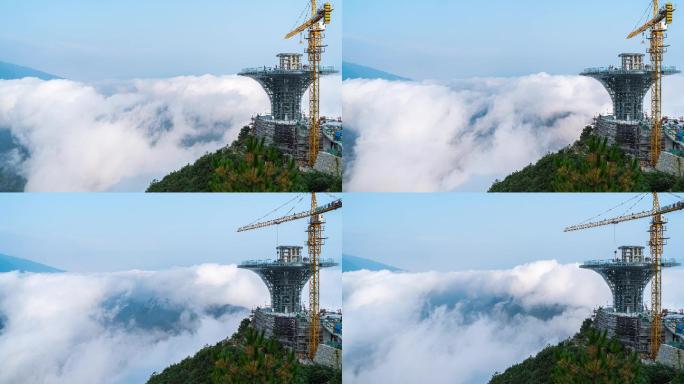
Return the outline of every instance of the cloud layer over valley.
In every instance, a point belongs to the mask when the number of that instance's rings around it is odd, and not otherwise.
[[[257,275],[232,265],[203,265],[157,272],[132,271],[91,275],[69,274],[28,274],[10,273],[0,274],[0,359],[4,362],[0,374],[0,383],[144,383],[152,373],[195,353],[205,345],[217,343],[235,332],[240,321],[249,315],[249,309],[268,303],[268,291]],[[322,308],[340,308],[340,269],[322,271]]]
[[[66,80],[45,81],[29,78],[20,80],[0,81],[0,161],[5,169],[9,168],[27,179],[26,191],[69,191],[144,190],[153,178],[158,178],[195,160],[208,151],[212,151],[231,143],[254,114],[268,112],[270,107],[267,95],[255,81],[235,75],[219,76],[206,75],[160,79],[149,79],[101,83],[93,85]],[[322,111],[330,115],[340,115],[340,76],[323,78]]]
[[[536,353],[548,344],[555,344],[576,333],[584,319],[590,316],[595,307],[611,303],[610,291],[599,275],[573,265],[562,265],[554,261],[539,261],[509,270],[441,273],[435,272],[426,273],[354,272],[343,274],[345,321],[344,380],[351,383],[397,382],[422,382],[429,378],[430,383],[486,383],[496,371],[502,371]],[[673,303],[684,276],[684,270],[665,271],[664,307],[684,304],[680,301]]]
[[[343,107],[348,140],[345,186],[347,191],[415,191],[486,190],[496,178],[500,178],[535,161],[548,152],[557,150],[575,141],[582,130],[597,113],[608,113],[612,109],[608,94],[597,81],[586,77],[536,74],[512,78],[477,78],[446,83],[376,80],[348,80],[343,83]]]

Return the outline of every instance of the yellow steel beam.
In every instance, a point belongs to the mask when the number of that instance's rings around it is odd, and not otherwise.
[[[315,17],[308,20],[298,27],[292,31],[288,33],[285,37],[285,39],[289,39],[309,28],[313,25],[321,20],[325,18],[323,11],[321,10]]]
[[[684,201],[681,201],[674,204],[663,207],[657,212],[655,213],[651,210],[637,213],[634,213],[618,217],[595,222],[571,226],[564,229],[564,232],[570,232],[593,228],[620,223],[628,221],[636,220],[654,216],[654,214],[660,214],[661,215],[677,211],[684,210]]]
[[[643,25],[632,32],[627,36],[627,40],[633,38],[659,23],[666,18],[666,11],[662,10],[657,16],[653,18]]]
[[[278,225],[286,222],[293,221],[309,217],[313,214],[321,214],[332,211],[338,209],[342,207],[342,200],[339,199],[332,202],[322,206],[315,208],[317,209],[313,212],[310,210],[282,217],[276,219],[249,225],[238,228],[237,232],[244,232],[256,229],[258,229],[274,225]]]

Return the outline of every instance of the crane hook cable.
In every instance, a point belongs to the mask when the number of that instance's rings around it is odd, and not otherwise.
[[[621,203],[616,206],[605,211],[580,223],[580,225],[590,222],[600,217],[605,215],[610,212],[615,210],[625,205],[631,201],[636,199],[640,197],[646,193],[638,195],[637,195]]]
[[[628,209],[624,211],[623,215],[625,215],[629,212],[639,203],[645,198],[647,194],[643,193],[645,194],[642,194],[640,199],[637,201],[631,206]]]
[[[653,6],[653,0],[651,0],[645,9],[640,19],[638,20],[636,24],[632,29],[632,30],[636,30],[640,26],[647,20],[648,20],[648,16]]]
[[[280,206],[262,216],[251,223],[247,225],[252,225],[260,221],[276,212],[289,204],[293,201],[300,197],[300,194],[297,194],[295,197],[286,202]]]

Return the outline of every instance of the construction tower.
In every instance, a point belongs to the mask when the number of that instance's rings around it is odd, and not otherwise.
[[[253,123],[253,132],[256,137],[264,139],[266,145],[276,145],[283,153],[291,155],[302,162],[307,160],[309,137],[308,122],[301,109],[302,97],[314,81],[311,71],[307,65],[302,64],[302,55],[294,53],[282,53],[277,56],[280,64],[273,67],[247,68],[241,71],[239,75],[254,79],[261,85],[269,97],[271,105],[271,114],[255,116]],[[319,67],[319,76],[323,76],[338,73],[333,67]]]
[[[274,313],[299,313],[303,311],[301,303],[301,293],[304,286],[312,274],[312,267],[310,258],[303,257],[301,252],[304,247],[296,246],[277,246],[277,261],[247,261],[240,264],[239,268],[251,270],[260,276],[269,290],[271,299],[271,308]],[[331,260],[321,260],[317,263],[319,268],[326,268],[333,267],[339,264]]]
[[[594,78],[603,84],[611,97],[613,104],[613,119],[621,121],[640,121],[644,120],[643,104],[645,95],[654,83],[653,69],[650,65],[644,64],[644,54],[634,53],[624,53],[619,55],[621,62],[621,67],[612,66],[600,68],[590,68],[583,71],[580,75]],[[677,68],[663,68],[663,75],[670,75],[679,73]]]
[[[653,266],[653,261],[650,257],[646,257],[643,252],[646,247],[636,246],[623,246],[619,248],[620,254],[611,260],[590,261],[583,264],[581,268],[592,270],[600,274],[604,279],[610,288],[613,296],[613,311],[620,313],[644,313],[643,296],[643,291],[650,280],[654,277],[655,273]],[[661,268],[668,268],[681,265],[674,260],[661,260]]]
[[[595,124],[596,132],[599,136],[607,138],[609,144],[617,145],[630,154],[644,161],[650,161],[652,124],[644,114],[643,105],[645,95],[654,83],[654,68],[650,65],[644,63],[644,55],[637,53],[624,53],[619,55],[621,63],[619,67],[612,66],[597,68],[590,68],[583,71],[580,75],[594,78],[603,85],[611,97],[613,105],[612,115],[597,117]],[[662,75],[672,75],[681,72],[674,67],[662,67]]]

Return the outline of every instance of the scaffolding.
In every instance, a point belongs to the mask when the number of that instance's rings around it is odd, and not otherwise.
[[[650,317],[643,313],[634,313],[630,314],[617,312],[612,308],[600,308],[595,312],[594,319],[596,328],[601,331],[605,331],[609,338],[616,338],[626,347],[643,356],[649,355],[650,351],[651,327],[651,322]]]
[[[252,324],[256,330],[264,332],[264,336],[276,340],[286,347],[294,351],[299,358],[308,358],[309,328],[309,319],[307,314],[303,312],[299,313],[281,313],[275,312],[270,308],[258,308],[252,312]],[[320,330],[322,336],[321,343],[327,345],[336,350],[340,350],[342,346],[342,314],[339,312],[330,312],[322,311],[321,315]]]
[[[264,332],[264,336],[278,341],[284,346],[291,349],[300,357],[304,357],[307,353],[308,341],[308,320],[306,315],[302,313],[293,313],[287,314],[274,312],[269,308],[257,308],[252,314],[252,323],[255,329]]]

